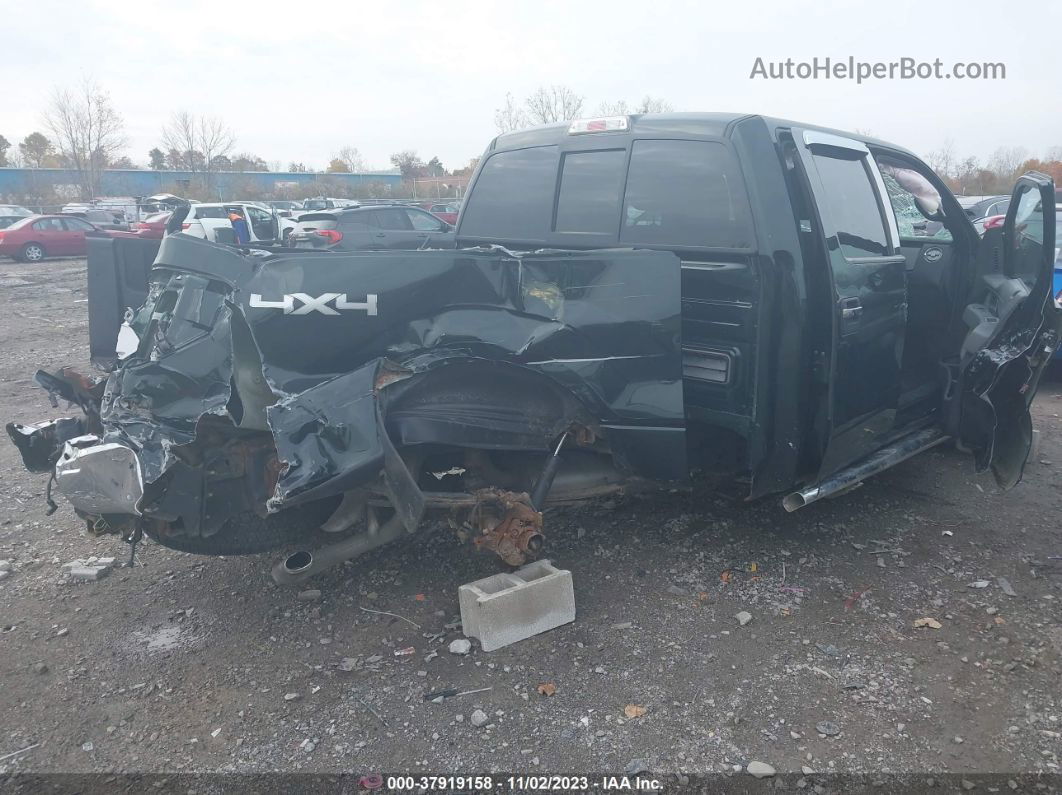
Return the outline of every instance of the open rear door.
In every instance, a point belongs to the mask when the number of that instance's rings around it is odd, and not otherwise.
[[[1031,404],[1042,373],[1058,344],[1062,315],[1051,293],[1055,254],[1056,212],[1053,180],[1043,174],[1031,172],[1018,179],[1003,229],[989,229],[981,242],[967,304],[961,317],[966,329],[958,361],[959,375],[952,396],[949,429],[974,454],[978,472],[991,468],[1000,486],[1007,489],[1019,483],[1032,440]]]

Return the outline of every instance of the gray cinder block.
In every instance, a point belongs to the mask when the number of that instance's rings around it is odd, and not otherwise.
[[[547,560],[540,560],[526,565],[512,573],[501,573],[459,587],[459,600],[464,635],[478,639],[484,651],[491,651],[528,638],[573,621],[575,617],[575,604],[571,571],[557,569]]]
[[[69,577],[73,580],[95,581],[103,578],[109,573],[109,569],[105,567],[89,566],[83,566],[81,567],[73,567],[68,570]]]

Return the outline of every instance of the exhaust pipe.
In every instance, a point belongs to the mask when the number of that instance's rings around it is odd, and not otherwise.
[[[296,585],[313,576],[339,563],[358,556],[397,540],[406,534],[404,524],[397,514],[374,531],[370,530],[358,534],[339,542],[313,551],[303,550],[297,552],[276,564],[272,570],[272,577],[277,584],[287,586]]]
[[[929,429],[908,436],[812,486],[792,493],[783,498],[782,504],[787,512],[792,512],[812,503],[858,485],[866,478],[879,473],[915,455],[939,444],[949,438],[937,429]]]

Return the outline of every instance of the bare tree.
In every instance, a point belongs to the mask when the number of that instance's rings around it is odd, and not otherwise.
[[[500,134],[509,132],[530,126],[526,113],[515,102],[511,93],[507,93],[505,103],[502,108],[496,109],[494,115],[495,124]]]
[[[953,140],[949,138],[945,140],[940,149],[934,151],[927,154],[925,159],[928,164],[937,174],[943,177],[951,177],[955,172],[957,164],[957,157],[955,153],[955,146]]]
[[[208,187],[219,166],[226,164],[235,144],[235,135],[220,118],[204,116],[198,117],[186,110],[174,112],[169,122],[162,128],[162,145],[167,151],[179,153],[182,167],[194,173],[201,172],[205,174]]]
[[[1028,158],[1028,152],[1024,147],[1014,146],[1012,147],[999,147],[993,153],[988,162],[988,168],[1009,183],[1015,177],[1020,167]]]
[[[331,159],[340,161],[346,166],[348,171],[352,173],[362,173],[367,170],[364,160],[356,147],[350,146],[344,146]]]
[[[83,198],[90,199],[99,192],[101,176],[106,165],[125,145],[124,126],[121,116],[114,108],[107,93],[91,78],[85,78],[77,89],[55,89],[44,117],[45,124],[51,132],[60,155],[67,161],[78,174],[79,188]]]
[[[640,114],[655,113],[668,113],[674,110],[673,105],[662,98],[645,95],[637,107],[636,112]]]
[[[533,123],[540,124],[546,124],[563,121],[568,121],[577,117],[582,110],[584,102],[584,98],[565,86],[554,85],[547,87],[540,87],[525,102],[528,116]]]
[[[178,153],[180,160],[179,167],[194,171],[196,163],[199,159],[191,154],[197,150],[196,120],[193,114],[187,111],[178,111],[173,113],[168,123],[163,126],[161,142],[163,148],[171,153]]]
[[[620,100],[613,102],[606,101],[599,104],[596,110],[596,114],[602,116],[612,116],[627,115],[632,112],[628,104],[625,100]]]

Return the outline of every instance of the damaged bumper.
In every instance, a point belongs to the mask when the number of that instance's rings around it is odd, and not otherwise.
[[[499,250],[370,253],[245,253],[178,234],[162,241],[147,301],[129,322],[141,343],[101,384],[71,379],[87,419],[7,427],[29,470],[53,471],[58,489],[85,519],[141,528],[162,542],[192,552],[234,548],[214,543],[240,514],[266,517],[294,506],[343,501],[343,515],[372,524],[375,510],[386,509],[410,533],[430,506],[458,512],[485,537],[480,544],[514,560],[540,543],[541,516],[518,497],[530,492],[557,439],[571,433],[551,499],[574,499],[606,492],[638,480],[676,481],[687,477],[680,353],[680,265],[673,253],[645,251],[543,252],[519,256]],[[484,524],[486,492],[527,510]],[[262,538],[244,551],[268,547]]]

